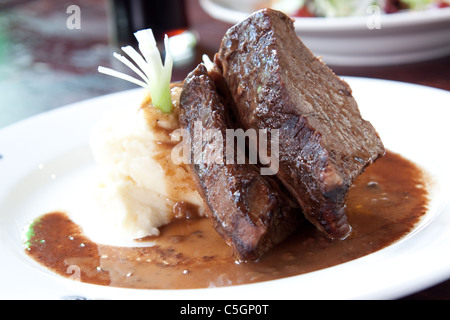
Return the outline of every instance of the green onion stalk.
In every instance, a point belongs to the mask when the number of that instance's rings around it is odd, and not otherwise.
[[[137,79],[129,75],[101,66],[97,68],[99,72],[125,80],[138,85],[148,90],[152,101],[152,104],[163,112],[170,113],[173,108],[170,87],[173,64],[173,58],[170,52],[168,42],[167,34],[164,39],[165,53],[164,65],[153,34],[151,29],[139,30],[134,34],[138,42],[138,46],[140,53],[131,46],[122,47],[122,49],[134,63],[134,64],[127,58],[117,53],[113,53],[113,56],[138,75],[141,79]]]

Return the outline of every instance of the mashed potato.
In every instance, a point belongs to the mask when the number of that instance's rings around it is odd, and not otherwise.
[[[204,215],[204,203],[197,191],[188,167],[184,164],[176,165],[171,159],[171,151],[177,142],[171,141],[171,132],[179,127],[177,115],[179,96],[181,88],[176,86],[171,89],[174,110],[167,115],[151,105],[150,97],[147,97],[141,106],[134,106],[113,110],[104,116],[92,130],[90,142],[93,154],[98,166],[99,181],[97,198],[107,219],[112,219],[114,224],[129,238],[136,239],[159,234],[159,227],[168,223],[178,215],[189,214],[193,213],[186,212],[186,208],[196,211],[194,214]]]

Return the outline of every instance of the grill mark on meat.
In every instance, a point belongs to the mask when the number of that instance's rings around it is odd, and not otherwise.
[[[247,164],[227,164],[225,151],[223,157],[223,163],[212,163],[204,162],[191,164],[193,175],[199,190],[209,208],[207,214],[214,222],[216,230],[232,248],[238,260],[258,260],[264,253],[277,244],[281,242],[296,230],[301,221],[298,205],[287,196],[280,183],[274,177],[262,176],[255,165]],[[226,104],[226,99],[218,95],[214,81],[202,63],[185,78],[184,86],[180,98],[180,108],[179,117],[181,126],[193,135],[195,122],[202,121],[203,131],[211,129],[219,130],[225,136],[227,128],[233,127],[227,123],[230,111]],[[205,150],[209,145],[192,138],[192,150],[196,150],[195,143],[201,143],[200,149]],[[218,83],[219,90],[225,89]]]
[[[279,153],[280,157],[278,177],[300,204],[307,219],[332,238],[342,239],[348,236],[351,230],[346,218],[345,209],[345,202],[349,188],[356,177],[362,173],[366,167],[386,152],[377,133],[371,124],[362,118],[350,87],[347,83],[339,78],[305,46],[295,33],[292,20],[281,12],[270,9],[263,9],[252,14],[245,20],[229,29],[223,38],[219,52],[215,55],[215,61],[221,71],[235,103],[235,111],[242,127],[246,129],[280,129],[280,140]]]

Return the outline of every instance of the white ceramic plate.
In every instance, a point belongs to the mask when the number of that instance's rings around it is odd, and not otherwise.
[[[388,65],[421,61],[441,57],[450,54],[450,8],[440,9],[416,12],[405,12],[387,15],[372,11],[361,17],[325,18],[296,18],[294,23],[296,31],[302,40],[317,56],[321,56],[326,63],[330,65],[356,66],[367,65]],[[255,10],[257,0],[199,0],[202,6],[206,12],[216,19],[233,24],[238,23]]]
[[[92,176],[95,166],[88,144],[89,130],[109,108],[140,103],[142,93],[141,89],[122,92],[78,103],[48,112],[7,127],[0,132],[0,299],[59,299],[76,296],[92,299],[226,299],[332,299],[389,299],[404,296],[450,278],[450,209],[448,205],[450,174],[448,162],[450,155],[448,144],[450,133],[448,122],[450,115],[450,92],[404,83],[361,78],[347,78],[359,103],[363,116],[374,124],[388,148],[414,161],[428,171],[435,181],[431,206],[425,218],[413,232],[400,241],[375,253],[343,264],[307,274],[274,281],[248,285],[210,289],[184,290],[146,290],[124,289],[85,284],[58,276],[37,264],[24,253],[21,236],[25,225],[40,214],[64,208],[67,198],[83,200],[86,184]]]

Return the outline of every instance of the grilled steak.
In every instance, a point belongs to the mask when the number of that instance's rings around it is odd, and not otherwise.
[[[236,257],[240,260],[257,260],[268,250],[285,239],[297,228],[300,221],[298,212],[299,206],[295,202],[290,200],[280,188],[280,183],[273,177],[267,177],[260,175],[259,169],[254,165],[248,164],[227,164],[225,146],[218,159],[216,152],[214,160],[203,157],[202,161],[195,161],[195,153],[191,162],[194,179],[197,183],[198,188],[209,208],[208,216],[213,219],[217,231],[233,249]],[[191,138],[191,149],[195,152],[202,151],[205,155],[215,152],[210,148],[220,139],[213,141],[205,138],[207,131],[219,133],[225,142],[226,130],[231,127],[228,123],[230,108],[224,104],[225,100],[218,95],[215,84],[204,65],[200,64],[185,80],[180,99],[180,105],[179,118],[181,126],[188,132]],[[199,134],[198,128],[199,124],[204,139],[199,139],[193,135]],[[212,138],[217,139],[217,135]]]
[[[277,175],[300,204],[307,219],[332,238],[341,239],[345,238],[351,230],[345,214],[345,201],[349,188],[356,177],[370,164],[385,153],[384,147],[376,131],[370,123],[363,120],[348,84],[339,78],[305,46],[295,33],[292,20],[281,12],[269,9],[263,9],[252,14],[246,19],[228,30],[215,57],[215,61],[221,70],[235,103],[237,117],[244,129],[279,129],[279,170]]]

